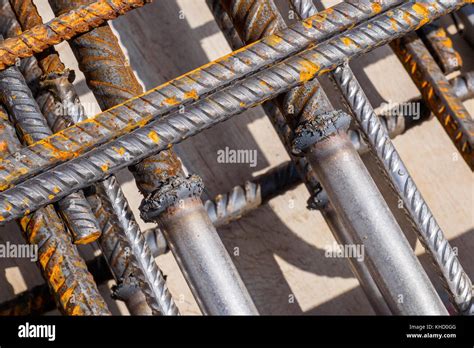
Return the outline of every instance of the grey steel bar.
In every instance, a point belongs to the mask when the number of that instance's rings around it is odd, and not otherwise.
[[[154,221],[159,224],[178,263],[183,272],[203,314],[218,315],[256,315],[258,312],[231,259],[217,233],[199,197],[202,191],[202,181],[196,175],[186,179],[170,178],[144,200],[140,206],[141,216],[146,221]],[[184,205],[187,209],[178,209]]]
[[[28,177],[66,160],[80,155],[94,147],[133,130],[160,116],[167,115],[194,101],[197,105],[204,95],[229,87],[229,91],[236,91],[237,87],[243,80],[230,87],[237,79],[247,76],[287,57],[298,49],[302,50],[314,40],[322,40],[343,30],[360,19],[366,18],[383,3],[377,1],[377,5],[358,0],[354,6],[344,2],[337,5],[330,10],[280,33],[269,37],[252,45],[156,88],[143,95],[71,128],[67,131],[59,132],[50,139],[21,154],[22,161],[10,158],[4,160],[4,169],[0,170],[0,189],[4,190]],[[293,62],[292,67],[277,64],[266,70],[267,74],[279,67],[282,71],[284,77],[297,84],[333,66],[332,60],[345,60],[354,55],[360,54],[414,29],[427,20],[433,19],[462,5],[463,1],[440,0],[436,1],[426,0],[426,13],[422,13],[410,4],[404,5],[395,10],[379,15],[369,22],[361,25],[358,30],[352,29],[336,40],[330,40],[331,46],[324,45],[326,53],[331,55],[330,60],[324,59],[324,55],[319,56],[314,50],[308,51],[307,60],[298,60],[296,56],[287,60]],[[261,96],[255,99],[261,100],[268,96],[268,89],[260,85]],[[351,38],[360,45],[356,48],[344,45]],[[251,100],[244,100],[241,109],[245,109],[256,103],[244,104]],[[336,22],[335,32],[331,33],[327,27],[333,28]],[[399,23],[398,28],[391,25],[392,21]],[[286,88],[291,87],[284,81],[280,81]],[[33,156],[34,160],[26,161]]]
[[[64,194],[77,190],[99,180],[124,167],[137,162],[211,126],[279,94],[288,89],[301,84],[335,67],[352,56],[366,52],[408,32],[425,22],[450,12],[463,5],[465,1],[436,1],[426,0],[425,12],[421,15],[410,5],[404,5],[350,30],[339,36],[240,81],[229,87],[200,100],[196,104],[185,109],[183,113],[176,113],[160,120],[153,121],[147,125],[74,159],[70,160],[9,189],[0,194],[0,225],[22,214],[28,209],[33,210],[62,197],[58,195],[52,201],[45,194],[58,184],[65,188]],[[0,180],[0,188],[7,186],[18,178],[28,176],[50,167],[52,163],[63,162],[84,150],[84,143],[90,144],[90,136],[86,136],[81,150],[67,139],[71,138],[59,132],[43,142],[26,150],[20,162],[13,155],[4,160],[4,169],[0,174],[0,178],[5,179],[4,174],[10,173],[12,180]],[[159,112],[154,106],[162,103],[153,98],[158,96],[156,90],[113,109],[113,113],[125,119],[137,116],[131,110],[148,110],[147,114],[151,117]],[[48,155],[62,137],[62,142],[67,141],[69,151],[60,150],[61,159],[56,152],[54,160]],[[41,187],[41,193],[37,188],[30,202],[23,202],[24,194],[22,187],[26,187],[28,191],[33,191],[32,187]],[[86,134],[78,128],[86,126],[82,123],[67,129],[67,134],[78,131]],[[96,127],[98,116],[93,120],[89,120],[86,128]],[[6,211],[4,204],[5,200],[12,202],[13,209]],[[70,172],[75,165],[81,174],[80,178]],[[390,24],[390,18],[396,19],[400,25],[395,28]],[[15,163],[15,173],[24,173],[19,176],[8,170]],[[411,17],[410,23],[404,22],[408,12]],[[28,157],[36,158],[34,162],[25,162]],[[347,46],[344,42],[349,40],[355,44]],[[62,184],[58,182],[56,175],[61,175]],[[124,148],[125,152],[118,153],[116,149]],[[43,157],[37,157],[39,149]],[[47,175],[46,181],[40,179]]]
[[[129,97],[142,94],[143,90],[127,63],[124,55],[111,29],[107,25],[103,26],[70,41],[71,46],[79,64],[80,69],[84,72],[88,85],[96,97],[102,109],[106,109],[126,101]],[[192,283],[191,287],[195,296],[202,296],[197,300],[200,304],[204,303],[203,312],[209,314],[238,314],[242,312],[257,314],[255,307],[243,308],[242,304],[246,302],[252,303],[246,289],[242,295],[237,294],[242,284],[234,268],[229,268],[230,258],[227,258],[227,262],[207,264],[215,270],[208,269],[204,272],[209,274],[219,272],[223,274],[227,272],[230,276],[224,281],[228,282],[235,278],[236,283],[233,287],[219,283],[224,280],[221,276],[214,279],[213,287],[217,289],[226,287],[234,290],[233,296],[217,291],[213,292],[214,297],[208,296],[208,282],[203,289],[203,283],[194,281],[202,278],[202,274],[192,274],[192,269],[182,269],[188,283]],[[146,159],[132,169],[140,191],[146,196],[153,192],[155,188],[171,176],[176,175],[178,181],[184,178],[180,161],[172,151],[169,149],[157,155]],[[54,13],[59,16],[62,12],[69,11],[73,7],[87,4],[88,0],[65,1],[61,0],[50,0]],[[207,217],[202,222],[195,221],[195,225],[200,225],[201,229],[196,229],[188,233],[209,235],[211,240],[219,238],[214,227]],[[171,236],[175,241],[186,237],[177,224],[172,222],[172,218],[168,217],[165,224],[166,237]],[[205,263],[201,260],[209,258],[209,252],[201,255],[193,254],[194,258],[187,263]],[[187,215],[187,204],[175,206],[183,212],[174,215]],[[218,308],[208,301],[225,304],[229,309],[223,312],[223,308]],[[221,244],[221,250],[213,249],[216,254],[226,254],[225,247]],[[185,259],[188,254],[176,254],[176,259]],[[107,50],[103,46],[103,42],[107,42]],[[194,219],[198,219],[200,215],[194,214]],[[173,252],[182,252],[177,247]],[[215,244],[208,249],[219,247]],[[193,225],[188,225],[187,229],[192,229]],[[230,301],[238,301],[235,305]]]
[[[328,114],[318,116],[311,122],[301,127],[295,143],[300,150],[306,147],[305,153],[323,187],[341,222],[354,237],[354,243],[364,245],[366,261],[372,276],[392,313],[402,315],[447,315],[446,310],[415,255],[383,198],[344,131],[343,122],[349,123],[349,115],[344,122],[342,114]],[[354,180],[347,180],[345,173],[353,173]]]

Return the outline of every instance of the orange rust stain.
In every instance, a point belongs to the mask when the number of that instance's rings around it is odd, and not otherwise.
[[[372,10],[376,13],[380,13],[382,11],[382,7],[380,3],[376,2],[374,2],[371,7],[372,7]]]
[[[303,82],[307,81],[313,78],[318,72],[320,68],[320,67],[315,64],[305,60],[300,63],[301,67],[300,76],[300,81]]]
[[[271,35],[266,38],[265,41],[268,45],[273,46],[271,47],[278,45],[282,40],[282,38],[276,35]]]
[[[98,231],[95,232],[88,235],[88,236],[81,239],[76,240],[75,243],[76,244],[88,244],[96,240],[100,237],[101,233]]]
[[[190,98],[195,100],[199,99],[199,96],[196,90],[194,89],[193,89],[190,91],[185,93],[185,98]]]
[[[148,135],[148,136],[154,143],[158,143],[159,142],[159,138],[158,134],[154,131],[150,131]]]
[[[59,193],[60,191],[59,187],[55,186],[53,189],[54,194],[55,193]]]
[[[40,255],[39,260],[42,267],[43,268],[45,268],[54,253],[56,249],[56,247],[54,246],[49,246],[46,250],[40,253]]]
[[[8,143],[7,145],[6,141],[1,141],[0,144],[0,152],[7,152],[8,148]]]
[[[398,29],[398,25],[397,21],[393,18],[390,18],[390,22],[393,29],[393,30],[397,31]]]
[[[122,156],[124,155],[126,151],[125,148],[121,147],[119,148],[113,147],[113,150],[118,153],[118,154]]]
[[[429,20],[428,15],[429,17],[429,12],[425,6],[420,3],[415,3],[412,7],[415,12],[421,16],[422,16],[422,18],[419,25],[418,24],[417,29],[419,28],[428,22]]]
[[[6,212],[7,211],[11,211],[12,207],[12,205],[8,203],[7,203],[5,207]]]
[[[310,16],[310,18],[303,21],[303,23],[302,23],[305,28],[310,29],[313,27],[313,20]]]
[[[101,167],[102,171],[106,172],[109,168],[108,164],[103,164]]]
[[[48,199],[52,200],[52,198],[53,200],[55,196],[53,194],[49,194],[51,195],[48,195]]]
[[[173,97],[167,98],[164,100],[164,104],[165,103],[169,105],[175,105],[179,104],[179,102],[175,96]]]
[[[342,37],[341,40],[345,46],[356,45],[354,41],[351,39],[347,37]]]

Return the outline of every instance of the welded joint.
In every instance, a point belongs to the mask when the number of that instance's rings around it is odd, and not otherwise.
[[[296,129],[293,140],[292,149],[293,155],[300,156],[311,146],[341,132],[346,133],[349,128],[351,121],[351,117],[343,111],[339,110],[335,110],[333,111],[327,112],[315,115],[308,119],[302,120]]]
[[[147,222],[152,222],[156,220],[166,209],[177,206],[185,199],[190,198],[196,198],[201,196],[204,186],[201,178],[196,175],[192,175],[185,177],[179,175],[167,178],[166,180],[159,184],[158,188],[146,197],[142,202],[140,206],[141,218]]]

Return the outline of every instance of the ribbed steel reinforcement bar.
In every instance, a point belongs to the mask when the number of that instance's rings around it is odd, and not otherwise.
[[[46,137],[53,134],[48,126],[44,117],[41,113],[37,104],[23,77],[16,66],[12,66],[0,72],[0,99],[7,108],[21,138],[27,146]],[[97,239],[100,235],[100,229],[89,205],[81,190],[69,195],[58,202],[59,210],[71,233],[73,238],[73,242],[77,244],[87,244]]]
[[[136,8],[143,6],[148,0],[98,0],[87,6],[82,7],[61,16],[53,19],[47,23],[38,25],[27,31],[15,37],[9,38],[0,44],[0,69],[4,69],[9,66],[15,64],[16,59],[29,57],[63,41],[71,38],[78,34],[85,32],[100,25],[105,22]]]
[[[282,101],[282,110],[292,130],[299,125],[309,129],[298,133],[301,141],[305,142],[313,137],[312,132],[330,138],[309,146],[306,157],[315,172],[326,173],[320,167],[319,162],[313,159],[322,155],[334,171],[333,176],[323,175],[322,186],[326,188],[329,198],[335,201],[335,212],[342,217],[341,222],[330,223],[331,227],[340,241],[354,243],[363,243],[367,249],[368,269],[359,265],[354,265],[358,270],[363,269],[369,278],[376,295],[376,299],[370,299],[372,303],[381,300],[380,290],[391,311],[396,314],[421,313],[436,313],[441,314],[445,312],[437,296],[428,281],[426,274],[420,274],[420,283],[411,282],[405,275],[393,273],[395,262],[406,262],[406,272],[423,271],[413,254],[409,257],[411,251],[400,229],[382,199],[368,173],[364,168],[353,147],[345,146],[348,138],[329,130],[332,122],[334,127],[340,127],[339,123],[348,117],[341,117],[333,122],[331,115],[337,116],[320,86],[315,80],[287,93]],[[268,28],[285,25],[271,1],[224,0],[227,11],[235,23],[242,39],[245,41],[265,34],[264,28]],[[379,256],[388,254],[390,249],[380,248],[363,239],[363,235],[370,235],[372,240],[380,240],[381,235],[376,227],[383,219],[385,235],[391,235],[392,245],[390,252],[396,251],[405,255],[403,260],[392,259],[388,262]],[[351,196],[354,191],[353,182],[365,188],[367,196],[354,206],[344,204],[337,187],[345,186],[347,201],[356,200]],[[409,287],[416,287],[428,297],[422,299],[413,297],[402,305],[397,305],[396,293],[407,295]],[[383,208],[374,213],[375,219],[360,219],[362,211],[370,206]],[[335,161],[340,160],[345,154],[350,158],[351,164],[342,163],[338,165]],[[382,273],[386,272],[390,267],[393,278],[381,277]],[[336,228],[343,227],[344,234]],[[319,121],[327,115],[331,118]],[[342,168],[351,167],[351,171]],[[391,312],[385,308],[385,314]],[[328,215],[324,216],[331,222]],[[365,289],[368,284],[362,284]]]
[[[454,94],[448,81],[435,61],[421,40],[416,33],[412,33],[393,42],[391,46],[397,55],[412,79],[419,89],[425,101],[430,107],[433,113],[438,119],[462,156],[470,168],[474,170],[474,121],[462,103]]]
[[[101,248],[110,265],[118,284],[116,295],[124,300],[131,314],[138,315],[157,313],[168,315],[176,315],[178,311],[171,298],[158,267],[153,267],[153,258],[144,247],[145,243],[142,239],[141,232],[115,178],[111,177],[97,184],[97,191],[101,193],[100,198],[93,200],[95,215],[106,235],[99,240]],[[49,55],[43,52],[42,57],[42,69],[46,77],[42,79],[40,93],[38,99],[48,118],[48,122],[56,132],[75,123],[86,119],[85,113],[70,79],[70,74],[64,67],[56,52],[50,50]],[[35,25],[39,25],[43,22],[31,0],[12,0],[11,2],[24,28],[29,29]],[[118,245],[124,256],[123,263],[114,263]],[[136,253],[136,259],[129,254],[133,249]],[[124,268],[118,267],[123,264],[127,266]],[[144,291],[139,287],[144,284]],[[145,300],[151,302],[150,307]],[[61,107],[58,112],[58,102]],[[117,200],[111,202],[111,197]],[[110,193],[105,194],[108,189]]]
[[[196,208],[201,200],[197,199],[194,205],[182,204],[176,206],[174,215],[167,214],[167,219],[160,217],[164,232],[183,272],[203,312],[207,314],[253,314],[257,313],[243,284],[222,243],[213,243],[206,245],[205,241],[217,241],[219,238],[215,229],[207,216],[196,211],[204,212],[203,207],[194,210],[188,207]],[[71,46],[81,69],[85,75],[88,85],[96,97],[102,109],[106,109],[122,103],[131,97],[144,92],[129,66],[115,36],[106,24],[70,41]],[[184,179],[184,174],[179,160],[170,149],[144,160],[132,169],[140,191],[147,197],[161,184],[171,178]],[[50,0],[54,13],[58,15],[74,6],[85,4],[88,0],[72,1]],[[193,218],[192,224],[186,226],[186,233],[174,220],[181,215]],[[203,272],[195,273],[191,264],[199,264]],[[178,247],[186,239],[186,249]],[[190,260],[188,250],[195,250]],[[194,235],[199,235],[200,239],[189,238]],[[205,260],[212,260],[209,264]],[[221,258],[215,257],[222,254]],[[249,308],[243,308],[250,304]]]
[[[262,105],[273,124],[276,131],[286,148],[291,158],[290,167],[277,174],[276,178],[283,178],[288,175],[289,169],[294,168],[307,187],[311,197],[307,202],[311,209],[318,208],[337,240],[342,243],[353,244],[351,239],[345,228],[339,221],[327,199],[320,199],[324,195],[321,186],[312,169],[305,157],[298,158],[292,155],[291,151],[293,131],[288,125],[287,121],[274,102],[268,101]],[[286,27],[273,2],[267,1],[258,2],[254,1],[241,2],[237,1],[233,3],[227,3],[227,6],[238,11],[233,13],[233,18],[243,37],[249,42],[253,41],[265,35],[271,34],[271,30],[277,30]],[[242,200],[248,200],[250,208],[258,203],[260,186],[251,183],[246,183],[245,187],[236,187],[227,195],[217,196],[215,202],[205,202],[210,216],[218,215],[230,220],[234,211],[245,213],[246,207]],[[387,315],[391,313],[364,263],[349,259],[350,266],[361,285],[376,313]],[[217,22],[227,39],[231,47],[235,50],[243,46],[243,42],[234,26],[233,22],[223,8],[219,0],[209,0],[208,4]],[[320,103],[318,93],[315,93],[315,102],[307,102],[313,108]],[[357,132],[353,132],[353,138],[358,145],[363,145]],[[317,80],[313,85],[318,86]]]
[[[427,22],[462,6],[465,1],[424,1],[423,5],[408,3],[364,23],[310,49],[237,82],[230,86],[201,99],[184,110],[151,122],[115,140],[35,176],[1,193],[0,198],[1,224],[20,216],[28,209],[33,210],[98,181],[116,171],[167,148],[167,147],[231,117],[247,109],[335,68],[351,57],[367,52],[393,39],[400,37]],[[49,167],[54,163],[64,162],[85,150],[82,144],[71,141],[80,133],[87,148],[93,142],[90,134],[81,129],[101,128],[97,122],[100,118],[110,116],[112,112],[117,120],[143,119],[137,112],[144,114],[146,119],[151,119],[162,111],[160,107],[166,98],[155,89],[139,97],[131,100],[90,120],[58,133],[39,143],[2,160],[3,170],[0,175],[2,187],[7,187],[13,182]],[[53,188],[59,184],[65,189],[52,198],[48,196],[54,193]],[[12,205],[12,210],[6,211],[5,205],[7,201]],[[17,170],[10,171],[13,163],[17,166]],[[392,25],[393,20],[397,22],[397,26]],[[106,131],[109,135],[116,132]],[[127,128],[123,122],[122,129]]]
[[[421,37],[429,49],[431,53],[442,70],[445,75],[461,69],[462,65],[462,61],[461,57],[454,47],[451,39],[444,28],[437,21],[421,28],[419,32]]]
[[[464,271],[452,249],[409,173],[398,153],[392,143],[386,129],[375,113],[369,101],[348,64],[344,64],[336,69],[331,75],[335,79],[359,126],[368,142],[387,173],[397,193],[403,201],[409,217],[416,227],[416,232],[435,262],[436,269],[442,273],[442,281],[446,284],[453,303],[461,313],[470,307],[472,285],[469,278]],[[318,11],[311,0],[289,0],[297,8],[302,7],[302,3],[305,2],[305,13],[298,13],[301,17],[313,15]]]
[[[361,87],[348,66],[340,66],[335,71],[334,76],[353,111],[356,120],[363,131],[370,145],[383,165],[391,180],[397,193],[404,202],[404,206],[411,220],[415,225],[420,240],[424,245],[441,275],[451,297],[453,303],[461,313],[469,309],[471,304],[471,291],[472,285],[470,279],[464,271],[456,255],[434,217],[390,139],[386,131],[379,120]]]
[[[359,1],[343,2],[328,10],[279,33],[215,61],[158,87],[131,102],[120,105],[98,117],[80,123],[65,134],[60,132],[54,140],[46,142],[45,147],[40,143],[37,153],[42,155],[31,161],[24,153],[19,158],[24,162],[13,159],[3,159],[3,166],[0,170],[0,190],[3,190],[27,177],[62,161],[79,155],[79,154],[147,123],[153,118],[171,113],[212,92],[229,85],[233,82],[302,50],[314,41],[321,41],[375,15],[379,11],[388,7],[387,2],[369,1]],[[425,19],[424,16],[410,8],[404,13],[408,18],[417,18],[416,24]]]
[[[74,247],[63,224],[52,204],[21,219],[20,224],[28,243],[38,245],[39,260],[38,264],[59,309],[63,313],[69,315],[106,315],[110,314],[105,303],[98,290],[88,270],[84,261],[80,256],[75,246]],[[21,146],[13,126],[9,121],[7,113],[0,108],[0,137],[1,153],[16,151]]]

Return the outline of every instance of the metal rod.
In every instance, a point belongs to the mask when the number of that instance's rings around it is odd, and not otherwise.
[[[157,190],[147,196],[140,206],[141,216],[146,222],[154,221],[159,224],[178,263],[183,272],[203,314],[214,315],[256,315],[258,312],[233,263],[214,227],[199,197],[203,188],[201,179],[196,176],[192,176],[188,178],[171,177],[160,185]],[[186,209],[179,209],[185,205]]]
[[[383,198],[344,131],[338,126],[343,122],[341,114],[321,115],[309,124],[303,124],[296,139],[299,149],[304,148],[308,141],[316,141],[304,150],[306,155],[321,183],[342,224],[350,231],[355,243],[364,245],[366,261],[372,276],[392,313],[400,315],[446,315],[447,311],[433,287]],[[352,173],[355,180],[347,180],[346,173]],[[312,139],[307,139],[308,131]],[[320,138],[314,134],[321,134]]]
[[[177,110],[183,111],[180,107],[205,95],[229,85],[236,80],[263,68],[303,49],[314,40],[323,40],[348,28],[375,14],[374,9],[381,3],[372,1],[353,1],[357,4],[343,2],[309,20],[295,25],[291,29],[269,37],[246,48],[217,60],[150,91],[140,98],[136,98],[134,103],[126,103],[113,109],[112,113],[106,112],[73,128],[69,133],[58,132],[55,140],[47,142],[50,145],[41,146],[37,153],[42,154],[42,159],[36,157],[36,162],[41,162],[42,166],[34,170],[25,168],[25,165],[11,159],[3,161],[5,169],[0,171],[0,189],[4,189],[39,171],[87,150],[144,124],[152,117],[163,116]],[[425,18],[413,10],[401,13],[398,16],[403,19],[403,15],[418,19],[417,24]],[[332,23],[339,23],[336,27]],[[5,176],[9,178],[6,183]],[[386,9],[387,3],[383,2]]]
[[[106,24],[73,40],[70,43],[81,70],[85,75],[88,85],[96,97],[102,109],[107,109],[123,102],[132,96],[142,94],[143,90],[129,66],[114,34]],[[183,176],[183,172],[180,161],[170,149],[155,156],[146,159],[131,170],[137,180],[137,184],[140,190],[145,196],[151,193],[158,185],[174,175]],[[68,10],[73,6],[82,4],[88,1],[75,1],[49,0],[56,15]],[[215,296],[225,296],[221,298],[200,297],[197,302],[204,304],[205,308],[212,308],[212,304],[204,303],[209,300],[218,303],[240,298],[235,294],[230,298],[225,293],[214,292]],[[191,270],[183,269],[185,277],[189,275],[188,282],[193,282],[191,288],[196,289],[195,296],[200,296],[207,291],[207,286],[203,291],[201,282],[194,282],[201,275],[193,275]],[[182,231],[178,229],[176,224],[169,223],[165,236],[178,240],[185,237]],[[227,267],[229,262],[206,264],[222,273]],[[209,235],[215,235],[212,239],[219,238],[214,227],[210,223],[204,232]],[[196,253],[192,262],[205,263],[200,260],[208,258],[208,254],[200,255]],[[223,288],[222,278],[217,277],[214,281],[215,288]],[[185,217],[188,209],[186,205],[176,207]],[[225,249],[221,243],[221,250],[213,250],[217,253],[226,254]],[[196,225],[206,226],[207,218],[202,222],[195,221]],[[232,268],[228,273],[234,275],[234,279],[238,282],[238,277]],[[186,254],[177,254],[176,259],[186,259]],[[205,272],[209,274],[217,272],[207,268]],[[203,233],[203,231],[196,228],[195,233]],[[211,314],[222,314],[224,313],[211,311]],[[236,283],[235,288],[239,288],[241,283]],[[105,50],[103,42],[108,42]],[[174,252],[182,252],[177,247]],[[199,215],[194,214],[194,218],[198,219]],[[194,228],[190,224],[187,229]],[[232,277],[224,280],[231,281]],[[193,243],[189,239],[186,243]],[[247,311],[250,313],[254,307]],[[215,243],[213,247],[219,247]],[[197,246],[194,250],[200,250]],[[233,306],[230,302],[227,306]],[[246,295],[246,291],[241,297]],[[192,229],[189,233],[193,233]]]
[[[80,157],[46,171],[0,194],[1,224],[23,214],[26,209],[33,210],[60,198],[61,194],[51,199],[43,194],[59,184],[65,188],[64,194],[77,190],[89,185],[126,166],[137,162],[213,125],[240,113],[244,110],[326,72],[354,55],[364,53],[392,39],[403,35],[423,23],[455,9],[462,5],[463,1],[443,2],[444,8],[436,0],[437,6],[422,7],[428,11],[420,14],[420,10],[411,3],[407,10],[406,4],[346,32],[342,35],[242,80],[229,87],[213,94],[189,107],[183,112],[150,123]],[[81,132],[79,127],[90,129],[100,116],[92,120],[69,128],[66,133],[60,132],[23,152],[22,163],[11,156],[3,160],[4,170],[0,173],[1,185],[4,188],[17,179],[45,169],[53,163],[63,162],[72,156],[77,156],[81,147],[72,143],[70,139],[71,132]],[[148,110],[148,115],[154,115],[157,110],[150,105],[161,98],[153,91],[130,102],[114,108],[112,112],[126,119],[133,116],[132,109],[144,111]],[[27,187],[30,191],[35,184],[42,188],[42,192],[35,192],[34,197],[30,202],[23,202],[24,194],[21,187]],[[57,148],[61,142],[60,136],[66,137],[70,146]],[[69,172],[75,165],[82,177],[71,176]],[[12,202],[13,208],[7,212],[2,204],[6,200]],[[400,22],[396,29],[388,23],[391,16]],[[84,143],[91,143],[91,137],[83,131]],[[32,156],[36,159],[31,165],[25,165],[26,159]],[[60,173],[63,180],[61,185],[54,177]],[[412,21],[403,24],[408,12]],[[14,162],[18,166],[13,172],[9,169]],[[48,182],[40,181],[41,176],[48,176]],[[57,150],[55,155],[51,156],[51,147]],[[46,152],[40,152],[42,158],[37,157],[40,148]],[[5,180],[6,173],[13,175]],[[147,100],[145,110],[143,99]],[[348,40],[353,43],[347,47]]]
[[[430,54],[420,38],[414,32],[392,43],[391,46],[397,55],[412,79],[421,92],[422,96],[434,114],[442,124],[445,130],[468,165],[473,171],[474,167],[474,121],[462,103],[454,94],[448,81],[435,61]]]
[[[148,0],[115,0],[112,2],[109,0],[98,0],[88,6],[82,7],[61,16],[53,19],[47,23],[38,25],[31,29],[17,36],[6,40],[0,44],[0,69],[4,69],[7,67],[15,64],[16,59],[29,57],[76,35],[87,31],[100,25],[106,21],[113,19],[131,10],[145,5]]]
[[[433,57],[440,67],[444,74],[448,74],[461,69],[462,67],[462,59],[458,52],[454,49],[452,41],[445,30],[438,21],[437,21],[422,27],[419,31],[420,35]]]
[[[38,252],[39,260],[38,265],[54,297],[55,302],[62,313],[68,315],[110,315],[107,307],[87,269],[85,262],[80,256],[75,246],[73,246],[64,226],[53,206],[49,205],[21,219],[20,226],[24,233],[25,238],[29,244],[38,246]],[[8,116],[1,106],[0,111],[0,141],[2,154],[8,152],[13,152],[20,148],[21,144],[17,137],[15,129],[8,119]]]
[[[53,134],[47,124],[45,119],[41,113],[37,104],[23,77],[16,66],[0,71],[0,99],[7,108],[12,119],[22,139],[27,146],[46,137]],[[87,244],[97,239],[100,235],[100,229],[89,205],[82,192],[82,190],[71,194],[59,201],[58,205],[61,213],[72,235],[74,244]]]
[[[98,191],[102,192],[100,199],[94,200],[94,211],[97,221],[100,221],[102,230],[108,234],[99,240],[100,246],[110,265],[118,284],[115,294],[125,301],[131,313],[138,315],[157,313],[174,315],[178,312],[165,285],[160,272],[157,268],[149,265],[152,258],[146,250],[140,250],[136,253],[137,257],[142,259],[140,264],[128,254],[133,249],[143,249],[144,244],[139,243],[132,246],[130,245],[136,243],[133,234],[141,234],[126,201],[119,185],[113,178],[109,178],[97,184]],[[70,72],[66,70],[55,51],[51,49],[48,55],[46,51],[42,53],[42,68],[46,77],[42,79],[40,94],[38,98],[42,103],[43,109],[48,116],[48,121],[57,131],[87,118],[72,83]],[[13,0],[12,3],[21,23],[24,28],[28,29],[32,26],[41,24],[42,20],[31,0]],[[117,250],[115,248],[119,244],[125,254],[123,262],[118,265],[112,262]],[[144,283],[147,290],[144,294],[138,286]],[[58,102],[62,108],[65,112],[57,112]],[[118,202],[110,202],[109,198],[117,198]],[[149,271],[153,272],[146,277],[143,274]],[[145,300],[151,301],[150,309]],[[123,269],[119,268],[123,264],[128,265]],[[103,192],[108,190],[112,190],[107,195]]]

